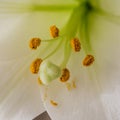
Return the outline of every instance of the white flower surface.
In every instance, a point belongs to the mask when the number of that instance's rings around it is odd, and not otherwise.
[[[37,116],[43,110],[40,95],[40,90],[45,107],[53,120],[72,120],[77,118],[77,120],[120,120],[120,101],[119,103],[120,95],[120,63],[119,65],[120,57],[120,13],[119,0],[111,1],[113,0],[65,0],[67,1],[47,0],[23,0],[19,1],[15,0],[0,0],[0,120],[30,120]],[[61,66],[61,68],[66,67],[70,70],[70,82],[75,80],[76,84],[76,89],[69,91],[66,88],[65,83],[62,83],[57,79],[46,86],[40,86],[37,83],[37,76],[30,73],[29,67],[32,61],[37,58],[47,58],[54,63]],[[40,46],[36,51],[32,50],[28,48],[29,40],[34,37],[40,37],[42,41],[51,39],[53,42],[42,42]],[[80,38],[81,47],[81,51],[77,53],[72,50],[69,43],[70,39],[74,37]],[[49,27],[52,25],[56,25],[60,31],[60,36],[56,40],[50,38],[49,31]],[[82,61],[87,54],[92,54],[95,59],[94,63],[90,66],[86,67],[82,65]],[[58,102],[58,106],[54,107],[48,102],[52,99]],[[54,50],[56,51],[49,57],[49,53]],[[44,99],[46,94],[46,100]]]

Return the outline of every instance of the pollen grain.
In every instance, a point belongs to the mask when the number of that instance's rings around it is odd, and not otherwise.
[[[75,88],[76,88],[76,82],[74,81],[72,81],[72,87]]]
[[[41,80],[39,76],[38,79],[38,83],[39,85],[43,85],[42,81]]]
[[[50,100],[50,103],[54,106],[58,106],[58,103],[52,100]]]

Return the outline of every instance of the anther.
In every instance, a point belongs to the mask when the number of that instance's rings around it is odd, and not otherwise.
[[[79,52],[81,48],[81,46],[80,42],[78,38],[73,38],[71,41],[71,46],[75,52]]]
[[[39,70],[40,65],[42,61],[42,59],[38,58],[35,60],[34,60],[30,66],[30,70],[33,74],[37,74]]]
[[[39,38],[33,38],[30,40],[29,47],[32,49],[37,49],[37,48],[40,44],[41,43],[41,39]]]
[[[94,61],[94,57],[91,55],[87,55],[83,61],[83,65],[86,66],[90,66]]]
[[[66,68],[65,67],[62,71],[62,76],[61,74],[60,80],[61,82],[65,82],[68,81],[69,77],[70,77],[70,73],[68,69]]]
[[[55,38],[59,36],[59,29],[54,25],[50,27],[50,33],[53,38]]]

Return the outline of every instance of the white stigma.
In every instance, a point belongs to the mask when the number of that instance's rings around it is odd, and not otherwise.
[[[60,67],[54,64],[49,61],[43,61],[40,66],[39,71],[39,76],[43,84],[48,85],[51,81],[56,79],[56,78],[60,77],[61,73],[61,71]]]

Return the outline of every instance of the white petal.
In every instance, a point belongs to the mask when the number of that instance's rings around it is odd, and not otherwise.
[[[113,120],[114,119],[119,120],[120,118],[120,114],[119,116],[120,110],[120,105],[119,101],[120,97],[120,63],[119,65],[120,57],[120,25],[109,22],[107,22],[101,17],[97,17],[96,19],[96,23],[94,20],[95,27],[93,27],[94,25],[92,25],[93,32],[94,32],[94,36],[91,37],[91,41],[92,47],[95,53],[96,57],[96,61],[97,65],[96,64],[96,69],[98,80],[99,85],[102,92],[101,98],[103,103],[103,105],[105,108],[106,114],[109,118],[109,120]]]
[[[15,61],[6,63],[0,63],[1,70],[0,73],[1,74],[0,78],[1,82],[0,87],[0,119],[9,120],[30,120],[34,118],[45,110],[44,109],[40,96],[40,93],[39,86],[37,83],[37,79],[36,77],[31,75],[28,68],[29,62],[29,60],[27,64],[22,60],[22,61]]]

